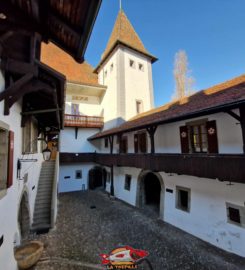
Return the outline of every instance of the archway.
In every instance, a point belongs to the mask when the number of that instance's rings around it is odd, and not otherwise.
[[[89,172],[89,189],[91,189],[91,190],[95,189],[99,187],[103,187],[103,171],[101,167],[96,167],[92,168]]]
[[[28,199],[28,195],[26,191],[24,191],[19,205],[18,216],[18,221],[21,238],[22,240],[28,237],[30,230],[30,216]]]
[[[153,217],[159,217],[163,220],[164,200],[164,183],[162,178],[160,174],[155,172],[147,171],[142,171],[138,178],[137,192],[136,199],[136,206],[137,206],[144,209],[145,213]]]

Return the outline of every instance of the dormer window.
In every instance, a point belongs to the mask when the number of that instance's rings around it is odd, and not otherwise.
[[[135,68],[135,61],[134,61],[130,59],[129,62],[129,66],[133,68]]]
[[[140,71],[144,71],[144,65],[140,63],[139,64],[138,66]]]

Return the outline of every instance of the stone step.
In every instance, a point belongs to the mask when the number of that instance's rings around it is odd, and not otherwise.
[[[34,219],[33,217],[34,223],[36,222],[39,222],[39,220],[50,220],[50,213],[44,213],[46,212],[42,213],[38,212],[40,213],[34,214]]]
[[[31,230],[33,231],[37,231],[41,230],[50,229],[51,227],[50,223],[39,223],[41,224],[33,225],[32,226]]]

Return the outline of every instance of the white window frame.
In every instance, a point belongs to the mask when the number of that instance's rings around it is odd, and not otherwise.
[[[234,203],[226,202],[227,218],[227,222],[234,225],[245,228],[245,206],[241,206],[233,204]],[[240,223],[234,221],[230,219],[229,214],[229,208],[233,208],[239,211],[240,219]]]
[[[189,188],[184,187],[180,186],[176,186],[176,208],[185,212],[190,212],[191,206],[191,189]],[[182,206],[181,207],[180,196],[180,191],[183,191],[188,192],[188,197],[187,208],[186,208]]]
[[[38,153],[38,124],[37,120],[33,117],[30,117],[26,120],[25,125],[22,129],[23,138],[22,147],[22,154],[34,154]],[[30,140],[26,141],[26,136],[30,137],[28,139]],[[26,130],[29,128],[31,130]]]

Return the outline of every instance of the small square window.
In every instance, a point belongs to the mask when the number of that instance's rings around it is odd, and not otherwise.
[[[244,206],[240,206],[232,204],[227,202],[226,204],[227,212],[227,216],[228,222],[233,224],[236,225],[240,226],[245,227],[245,208]]]
[[[105,138],[104,141],[104,147],[107,148],[108,148],[108,138]]]
[[[135,61],[134,61],[130,59],[129,62],[129,66],[133,68],[135,68]]]
[[[139,64],[138,66],[140,71],[144,71],[144,65],[140,63]]]
[[[239,209],[234,208],[232,207],[228,207],[229,220],[230,219],[232,221],[240,224],[241,222],[240,213]]]
[[[125,182],[124,189],[130,191],[131,183],[131,175],[125,175]]]
[[[177,208],[184,211],[189,212],[190,210],[190,189],[182,187],[176,187],[176,208]]]
[[[76,173],[76,177],[74,178],[78,179],[82,179],[82,171],[81,170],[77,170]]]
[[[138,114],[143,112],[143,102],[139,100],[136,100],[136,113]]]

